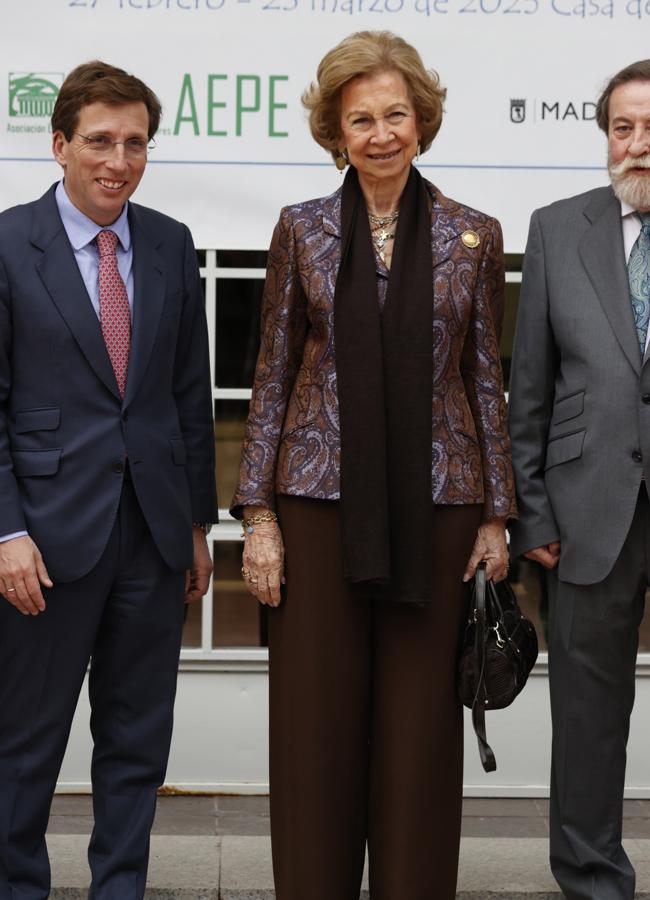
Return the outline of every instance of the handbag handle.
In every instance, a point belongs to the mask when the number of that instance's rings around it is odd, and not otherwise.
[[[475,599],[474,618],[476,626],[475,631],[475,644],[476,656],[479,666],[479,674],[476,691],[471,708],[473,725],[477,741],[482,765],[485,772],[491,772],[496,770],[496,760],[493,752],[486,739],[486,726],[485,715],[487,695],[486,690],[486,665],[485,650],[487,633],[486,586],[486,561],[481,561],[478,566],[474,578],[474,595]]]

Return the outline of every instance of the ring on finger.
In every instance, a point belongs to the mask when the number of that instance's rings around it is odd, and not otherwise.
[[[257,577],[256,577],[249,573],[248,580],[251,585],[257,585],[258,581]]]
[[[6,591],[8,593],[14,592],[17,590],[13,587],[9,588],[7,588]]]
[[[244,578],[248,578],[249,577],[251,573],[249,569],[245,567],[241,567],[241,573]]]

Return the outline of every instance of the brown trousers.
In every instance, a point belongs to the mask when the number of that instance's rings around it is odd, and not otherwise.
[[[435,530],[431,556],[436,588],[432,604],[424,607],[360,598],[343,578],[339,503],[279,495],[278,510],[286,551],[286,589],[281,607],[270,611],[270,755],[272,852],[277,900],[359,900],[366,844],[368,848],[371,900],[451,900],[455,897],[462,804],[463,719],[455,685],[457,651],[464,624],[467,594],[461,580],[481,518],[481,506],[436,507]]]

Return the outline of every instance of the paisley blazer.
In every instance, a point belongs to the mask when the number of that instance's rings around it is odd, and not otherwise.
[[[238,484],[230,509],[239,518],[244,505],[275,507],[275,493],[334,500],[339,498],[340,434],[334,343],[334,290],[341,257],[341,189],[330,196],[283,208],[272,238],[262,308],[261,343],[245,435]],[[496,220],[443,196],[430,182],[424,182],[431,194],[432,300],[434,305],[432,343],[434,366],[432,421],[432,500],[438,504],[484,504],[484,518],[516,515],[499,346],[504,303],[504,277],[501,227]],[[480,238],[476,247],[467,246],[460,236],[469,229]]]

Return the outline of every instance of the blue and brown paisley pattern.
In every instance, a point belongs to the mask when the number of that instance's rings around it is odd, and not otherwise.
[[[644,213],[638,212],[642,225],[641,231],[633,246],[628,262],[630,297],[640,349],[641,360],[645,355],[646,340],[650,318],[650,213]]]
[[[239,517],[243,505],[275,506],[275,493],[327,499],[339,498],[340,438],[334,347],[333,299],[340,258],[340,193],[284,208],[272,239],[263,302],[261,342],[243,448],[239,481],[231,507]],[[516,515],[499,348],[504,299],[504,278],[501,228],[496,220],[446,198],[427,182],[432,198],[432,236],[434,320],[432,342],[434,365],[432,424],[432,496],[435,504],[484,504],[485,517]],[[466,247],[460,235],[470,228],[481,238],[476,248]],[[378,265],[380,303],[385,297],[386,275]]]

